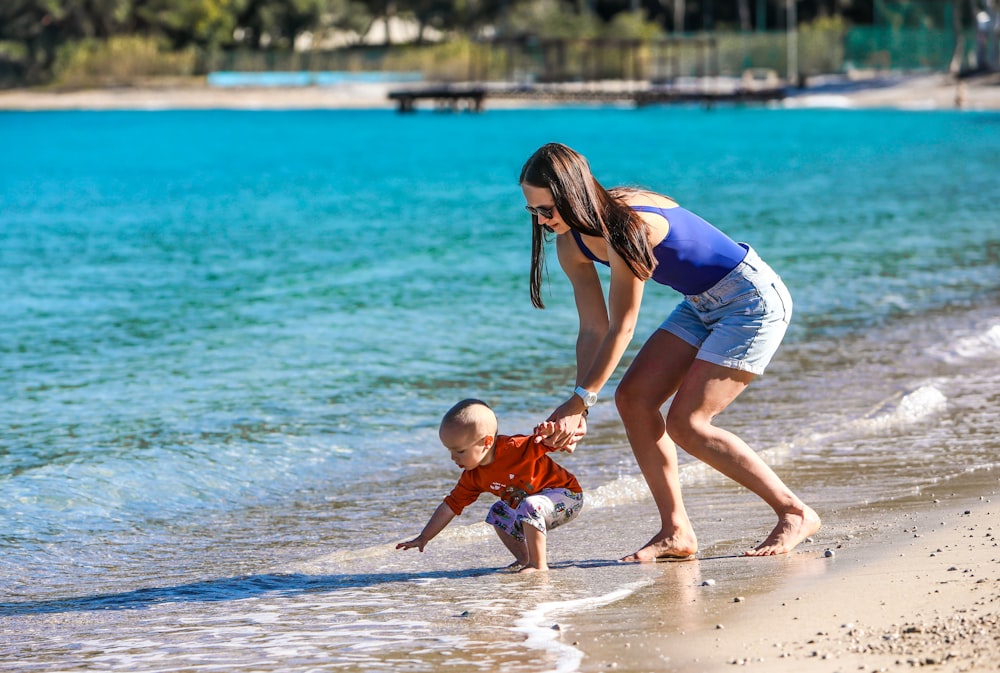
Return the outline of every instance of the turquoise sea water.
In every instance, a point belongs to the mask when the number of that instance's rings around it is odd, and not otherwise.
[[[835,529],[835,510],[907,495],[996,463],[1000,377],[1000,115],[992,113],[663,108],[493,110],[481,115],[397,114],[388,111],[7,113],[0,115],[0,558],[0,662],[5,670],[436,670],[446,660],[457,670],[571,670],[586,663],[574,647],[531,630],[554,610],[613,602],[655,580],[630,570],[588,576],[586,569],[631,551],[655,531],[654,515],[606,390],[585,444],[565,462],[591,496],[584,517],[551,536],[552,584],[525,586],[522,578],[490,572],[508,561],[481,522],[489,502],[472,509],[421,554],[391,551],[393,542],[415,535],[458,476],[435,436],[440,414],[463,396],[481,397],[496,406],[505,433],[528,432],[572,388],[575,317],[568,286],[553,258],[544,312],[528,301],[529,222],[516,180],[523,160],[541,143],[558,139],[585,153],[605,185],[634,184],[661,190],[758,250],[785,279],[796,302],[792,328],[771,369],[720,420],[760,450]],[[706,554],[751,546],[772,525],[760,502],[688,463],[689,504]],[[663,287],[647,289],[639,336],[653,329],[679,298]]]

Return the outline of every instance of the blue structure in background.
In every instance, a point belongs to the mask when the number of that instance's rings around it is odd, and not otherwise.
[[[310,71],[284,72],[252,72],[218,71],[207,74],[207,82],[209,86],[222,88],[241,87],[286,87],[331,86],[347,84],[367,84],[417,82],[424,78],[421,72],[356,72],[336,71],[314,72]]]

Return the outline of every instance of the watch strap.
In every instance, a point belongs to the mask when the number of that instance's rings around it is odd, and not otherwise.
[[[597,394],[587,390],[581,386],[576,386],[574,389],[574,393],[581,398],[586,408],[593,406],[597,400]]]

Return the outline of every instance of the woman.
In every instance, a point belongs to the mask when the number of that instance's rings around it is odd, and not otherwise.
[[[641,548],[622,561],[651,561],[661,558],[689,558],[697,552],[697,540],[682,501],[675,444],[755,493],[774,509],[779,522],[765,540],[746,555],[786,554],[821,526],[818,515],[802,502],[740,437],[711,423],[765,368],[784,337],[792,309],[791,298],[780,279],[749,246],[739,244],[668,197],[648,191],[620,188],[608,191],[593,177],[587,159],[565,145],[550,143],[537,150],[523,166],[520,182],[533,223],[531,287],[532,303],[540,309],[545,233],[555,233],[557,257],[573,288],[580,323],[576,349],[577,360],[576,389],[551,415],[545,425],[556,429],[549,442],[568,441],[618,365],[633,335],[646,281],[650,279],[680,291],[685,298],[643,346],[617,387],[615,401],[636,459],[660,513],[661,529]],[[611,267],[607,302],[594,262]],[[660,410],[670,397],[674,397],[664,420]]]

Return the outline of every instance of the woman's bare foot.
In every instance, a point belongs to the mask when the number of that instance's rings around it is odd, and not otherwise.
[[[642,548],[630,555],[621,558],[620,562],[654,562],[658,560],[687,560],[692,558],[697,551],[697,541],[693,533],[688,535],[676,534],[668,536],[661,531],[646,543]]]
[[[764,542],[754,549],[744,553],[748,556],[763,556],[776,555],[788,553],[804,540],[818,531],[821,525],[821,519],[813,509],[805,505],[802,512],[787,513],[780,517],[778,523]]]

